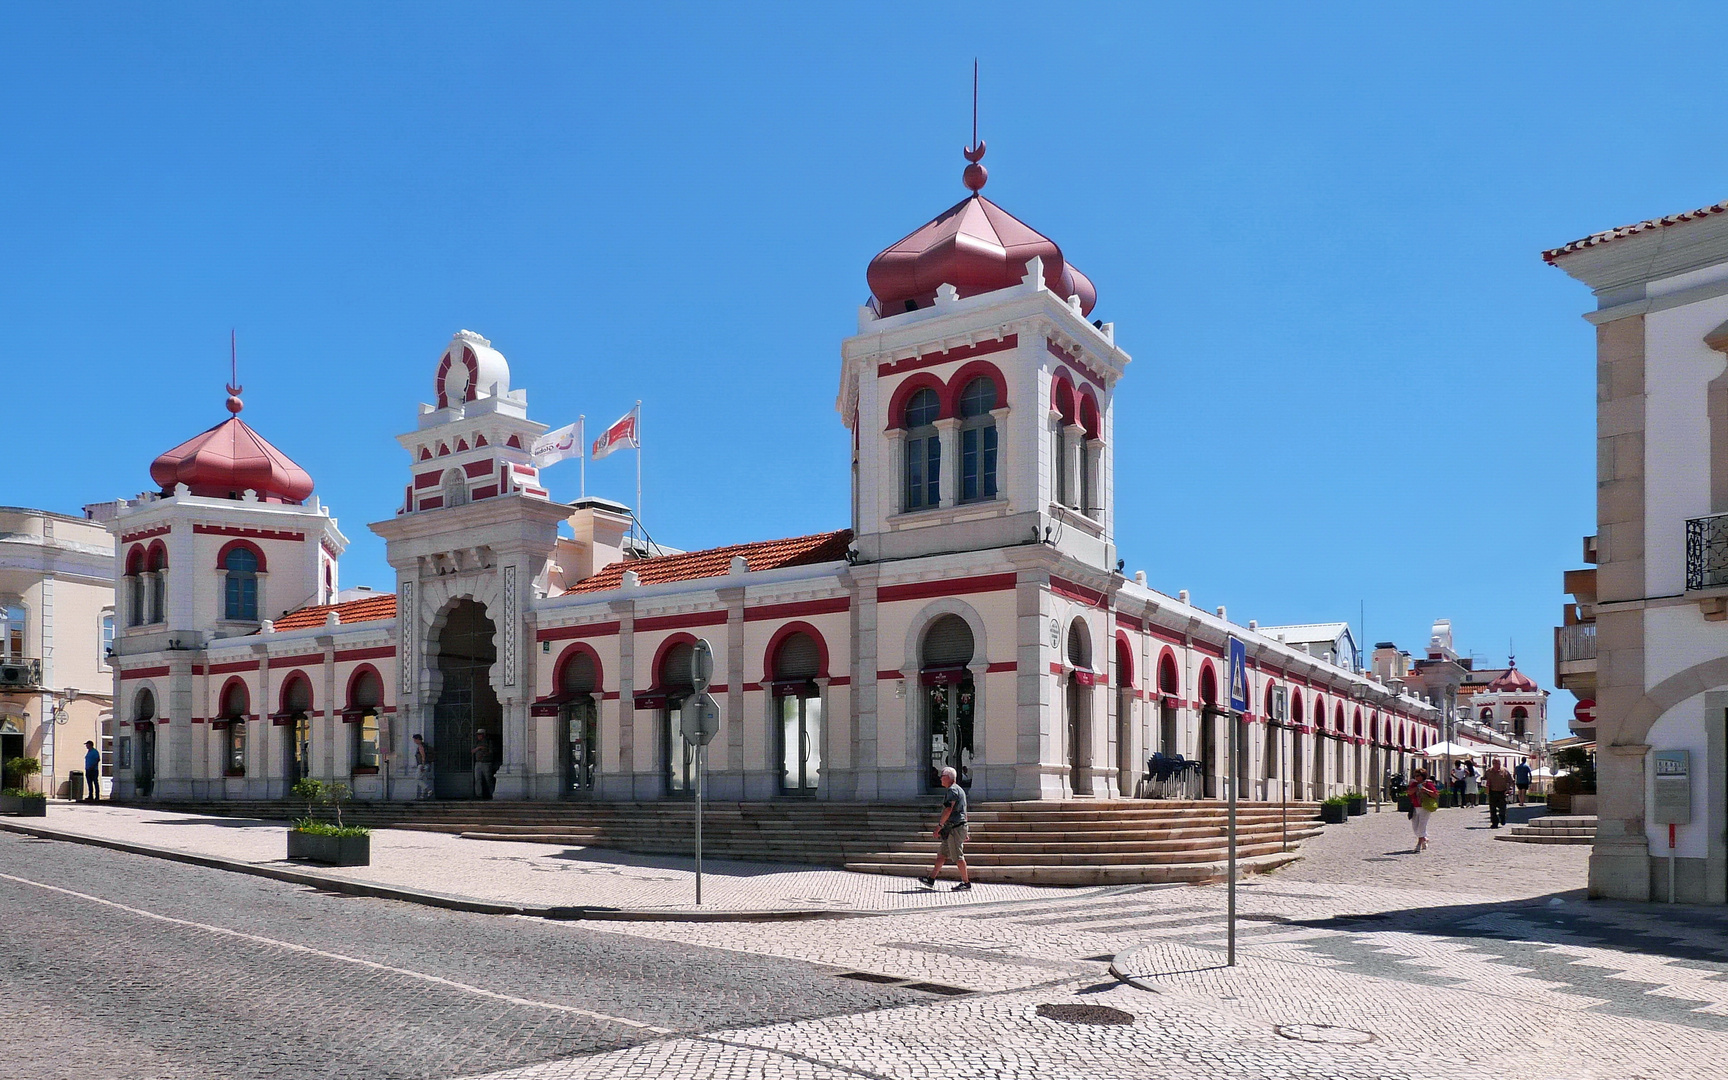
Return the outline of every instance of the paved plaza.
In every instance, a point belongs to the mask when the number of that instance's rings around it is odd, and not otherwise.
[[[91,1007],[79,987],[110,1003],[134,980],[158,978],[144,959],[159,950],[172,957],[170,987],[144,1013],[173,1005],[197,1016],[201,996],[220,994],[242,958],[188,965],[193,946],[285,957],[255,989],[270,1009],[301,1008],[310,985],[343,1016],[342,994],[366,1016],[331,1040],[313,1073],[275,1056],[264,1069],[216,1030],[187,1029],[191,1050],[151,1042],[132,1008],[64,1030],[34,1012],[0,1032],[10,1045],[51,1056],[26,1078],[77,1075],[70,1064],[113,1037],[162,1055],[173,1067],[135,1075],[838,1078],[1403,1077],[1716,1078],[1728,1049],[1728,913],[1715,909],[1588,902],[1582,894],[1588,847],[1496,843],[1480,808],[1440,811],[1428,853],[1412,855],[1407,819],[1389,810],[1326,829],[1298,863],[1239,887],[1238,965],[1227,968],[1223,887],[1133,886],[1071,890],[982,885],[969,895],[919,890],[908,881],[805,867],[722,865],[711,903],[744,914],[796,909],[854,915],[793,921],[685,922],[688,863],[583,849],[470,841],[428,834],[375,834],[380,865],[325,873],[409,880],[441,893],[502,897],[514,891],[641,910],[657,918],[596,923],[443,911],[0,832],[0,890],[54,911],[47,942],[0,987],[9,1000],[35,1001],[48,985],[63,1017]],[[280,853],[280,825],[55,805],[47,826],[160,846],[229,844],[228,855],[264,864]],[[55,952],[100,923],[125,938],[68,970]],[[248,1048],[283,1034],[252,1021],[235,1030]],[[468,1024],[453,1043],[424,1010],[433,1007]]]

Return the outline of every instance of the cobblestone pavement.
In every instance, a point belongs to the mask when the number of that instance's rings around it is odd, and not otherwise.
[[[580,905],[673,911],[695,910],[693,859],[544,844],[467,840],[453,835],[404,830],[374,830],[371,866],[315,869],[327,876],[525,906]],[[710,858],[704,860],[704,909],[756,910],[777,909],[868,911],[915,909],[1071,893],[1067,890],[981,883],[970,893],[931,892],[918,888],[912,880],[797,864],[754,863]],[[286,823],[183,814],[107,804],[83,805],[54,802],[40,825],[72,834],[134,843],[255,864],[284,864]]]
[[[1407,820],[1391,812],[1357,818],[1307,845],[1308,859],[1238,887],[1238,966],[1226,967],[1225,889],[1151,886],[978,895],[974,904],[897,911],[870,918],[798,923],[550,923],[529,919],[492,920],[513,929],[507,940],[474,935],[486,918],[419,909],[402,930],[381,934],[367,958],[532,1002],[538,1023],[506,1038],[481,1019],[460,1054],[435,1055],[420,1075],[483,1076],[491,1080],[646,1077],[803,1078],[1019,1078],[1224,1077],[1641,1080],[1719,1079],[1728,1049],[1728,910],[1587,902],[1582,893],[1587,848],[1497,843],[1485,826],[1485,811],[1462,809],[1437,816],[1430,853],[1410,856]],[[307,902],[321,913],[294,941],[351,953],[375,911],[406,912],[406,904],[330,898],[280,885],[296,904],[277,898],[244,912],[250,932],[287,940]],[[721,1003],[644,1003],[642,964],[661,957],[691,958],[687,995],[720,985]],[[1044,1005],[1108,1006],[1123,1023],[1069,1023]],[[672,1031],[617,1030],[593,1015],[544,1017],[545,1005],[567,1005]],[[224,910],[231,893],[159,901],[170,912]],[[578,1030],[565,1052],[543,1052],[562,1024]],[[267,980],[266,1002],[293,1001],[292,991]],[[504,948],[514,946],[503,966],[476,950]],[[395,1031],[387,1024],[366,1036],[389,1044]],[[118,856],[94,853],[87,876]],[[0,845],[0,874],[17,873]],[[414,1038],[404,1035],[398,1052],[412,1057]]]
[[[0,972],[0,1075],[12,1080],[76,1077],[445,1077],[620,1046],[680,1033],[877,1008],[933,997],[930,991],[844,979],[792,959],[665,943],[538,920],[475,915],[339,894],[106,850],[0,833],[0,909],[8,914]]]

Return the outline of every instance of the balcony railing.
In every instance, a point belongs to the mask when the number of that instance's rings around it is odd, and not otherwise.
[[[1728,586],[1728,513],[1687,520],[1686,526],[1687,546],[1687,590],[1697,590]]]
[[[1597,625],[1593,622],[1566,626],[1558,628],[1556,637],[1557,661],[1564,662],[1591,660],[1597,658]]]
[[[21,657],[0,657],[0,692],[24,690],[39,690],[42,686],[42,662],[39,658]]]

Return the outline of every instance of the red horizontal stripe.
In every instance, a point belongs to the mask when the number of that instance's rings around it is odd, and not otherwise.
[[[120,543],[129,543],[164,535],[171,531],[171,526],[165,525],[148,530],[124,535],[120,538]]]
[[[723,625],[727,618],[727,612],[723,611],[697,612],[680,615],[664,616],[640,619],[635,624],[635,629],[640,632],[718,625]]]
[[[299,532],[280,531],[194,524],[193,533],[202,534],[272,540],[287,540],[298,541],[304,539],[304,534]]]
[[[999,340],[982,342],[972,346],[965,346],[938,353],[929,353],[893,362],[880,363],[878,367],[878,378],[969,359],[1015,348],[1018,344],[1018,335],[1010,334]]]
[[[1016,575],[1011,573],[965,578],[945,579],[879,588],[877,597],[881,603],[1008,590],[1016,586]]]
[[[170,668],[166,666],[143,668],[122,671],[121,676],[122,680],[129,679],[138,679],[165,676],[170,673]]]
[[[986,668],[986,673],[1010,672],[1017,671],[1017,662],[1013,661],[1008,661],[989,664]]]
[[[211,675],[256,670],[257,666],[255,662],[243,661],[219,665],[211,665],[208,670]]]
[[[285,657],[274,657],[269,660],[268,665],[271,670],[287,667],[316,666],[323,664],[324,658],[322,654],[304,654],[304,655]]]
[[[1096,606],[1103,606],[1106,598],[1105,593],[1052,576],[1050,586],[1053,592],[1068,599]]]
[[[342,661],[393,658],[398,650],[393,646],[382,646],[373,648],[338,651],[335,655],[336,661]]]

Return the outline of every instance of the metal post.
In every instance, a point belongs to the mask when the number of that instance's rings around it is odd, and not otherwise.
[[[695,822],[695,887],[696,903],[699,907],[702,903],[702,824],[703,808],[702,804],[703,778],[705,759],[705,746],[699,743],[696,747]]]
[[[1279,747],[1281,782],[1281,806],[1282,850],[1288,854],[1288,801],[1290,786],[1290,778],[1288,774],[1288,759],[1286,741],[1282,737],[1286,730],[1280,724],[1277,729],[1279,733]]]
[[[1670,822],[1669,827],[1668,876],[1669,880],[1668,901],[1671,904],[1676,902],[1675,879],[1676,832],[1677,826]]]
[[[1241,714],[1230,712],[1229,717],[1228,754],[1230,765],[1228,772],[1229,789],[1228,808],[1228,867],[1227,914],[1228,966],[1234,966],[1236,962],[1237,809],[1239,780],[1237,775],[1236,762],[1238,735]]]

